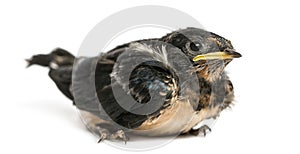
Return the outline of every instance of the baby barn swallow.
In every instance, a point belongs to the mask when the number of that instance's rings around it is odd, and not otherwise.
[[[50,68],[49,75],[61,92],[72,101],[75,106],[80,110],[82,115],[85,119],[87,128],[101,137],[99,141],[120,139],[127,142],[128,138],[126,134],[130,132],[148,136],[165,136],[177,134],[190,134],[197,135],[201,133],[205,135],[211,129],[205,125],[197,129],[193,128],[204,120],[218,117],[221,111],[225,109],[231,105],[234,98],[233,86],[224,69],[233,59],[241,57],[241,54],[235,51],[230,41],[216,34],[202,29],[194,28],[187,28],[174,31],[160,38],[148,39],[135,41],[122,45],[116,47],[98,57],[83,57],[77,58],[64,49],[58,48],[47,54],[36,55],[27,60],[29,66],[34,65],[38,65]],[[184,66],[188,63],[192,65],[184,70],[177,70],[178,74],[185,75],[188,79],[191,74],[194,74],[196,78],[191,84],[198,88],[194,89],[188,86],[179,86],[179,77],[168,65]],[[138,65],[131,64],[141,59],[147,60]],[[146,108],[145,114],[136,112],[142,107]],[[127,106],[132,105],[129,110],[123,105]],[[176,59],[177,55],[185,57]],[[117,96],[114,90],[117,89]],[[92,87],[95,87],[94,92]]]

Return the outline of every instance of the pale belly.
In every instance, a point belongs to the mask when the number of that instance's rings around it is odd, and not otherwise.
[[[196,125],[204,120],[209,118],[214,117],[219,114],[219,107],[217,107],[209,109],[203,109],[200,111],[194,111],[194,110],[190,104],[191,103],[181,102],[177,102],[174,106],[169,109],[164,110],[159,117],[153,120],[147,120],[140,126],[134,130],[134,133],[149,136],[163,136],[170,135],[179,134],[187,132]]]
[[[187,132],[194,127],[199,123],[209,118],[214,117],[219,114],[219,108],[218,106],[214,108],[208,109],[203,109],[200,111],[195,111],[189,103],[183,102],[178,102],[166,109],[161,111],[161,115],[154,119],[149,119],[145,121],[142,125],[134,129],[128,130],[130,132],[138,135],[149,136],[162,136],[175,135]],[[85,111],[80,111],[82,119],[88,128],[92,130],[95,125],[101,123],[110,123],[107,121],[105,121],[94,115],[90,113]]]

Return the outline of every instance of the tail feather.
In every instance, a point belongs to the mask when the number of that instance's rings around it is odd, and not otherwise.
[[[60,48],[55,48],[51,53],[47,54],[40,54],[32,56],[30,59],[26,59],[27,63],[27,67],[29,67],[33,65],[37,65],[50,68],[49,75],[49,76],[54,82],[60,91],[67,97],[72,100],[73,100],[73,96],[71,91],[70,88],[72,84],[72,71],[75,58],[72,54],[65,50]]]

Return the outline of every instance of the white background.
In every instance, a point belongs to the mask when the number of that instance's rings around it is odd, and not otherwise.
[[[0,69],[1,73],[0,88],[1,97],[0,120],[0,153],[94,153],[123,152],[106,144],[96,144],[97,139],[87,131],[81,122],[76,109],[71,104],[57,89],[47,75],[48,69],[37,67],[26,69],[24,59],[39,53],[47,53],[56,47],[62,47],[76,54],[82,41],[86,35],[96,24],[109,15],[126,8],[148,4],[154,4],[174,7],[191,15],[202,23],[206,29],[221,35],[231,40],[237,51],[241,53],[243,57],[232,62],[227,69],[235,87],[236,97],[235,106],[230,110],[224,111],[214,127],[212,132],[204,138],[198,137],[180,138],[163,147],[146,153],[155,152],[170,153],[175,152],[210,153],[299,153],[300,124],[299,75],[298,63],[300,26],[299,21],[299,5],[294,1],[236,1],[187,1],[176,2],[169,0],[151,0],[89,1],[80,2],[74,1],[17,1],[0,1],[0,58]],[[151,36],[148,31],[144,33],[143,38]]]

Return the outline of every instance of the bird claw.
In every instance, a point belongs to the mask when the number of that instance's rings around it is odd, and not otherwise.
[[[118,134],[118,138],[121,140],[123,140],[126,145],[128,143],[126,142],[130,139],[129,138],[125,133],[123,130],[119,130],[115,133]]]
[[[109,134],[110,134],[108,130],[101,128],[99,128],[99,133],[98,131],[100,139],[98,140],[98,144],[99,143],[105,140],[106,139],[108,139]]]
[[[126,145],[128,143],[126,142],[130,139],[129,138],[125,133],[123,130],[119,130],[113,133],[112,133],[107,132],[109,131],[99,132],[100,136],[100,140],[99,138],[98,142],[99,143],[105,140],[120,140],[125,142]]]
[[[202,133],[204,137],[206,136],[207,132],[211,132],[211,128],[206,125],[201,126],[200,128],[196,129],[192,129],[188,132],[191,134],[197,136],[200,134],[198,133]]]

